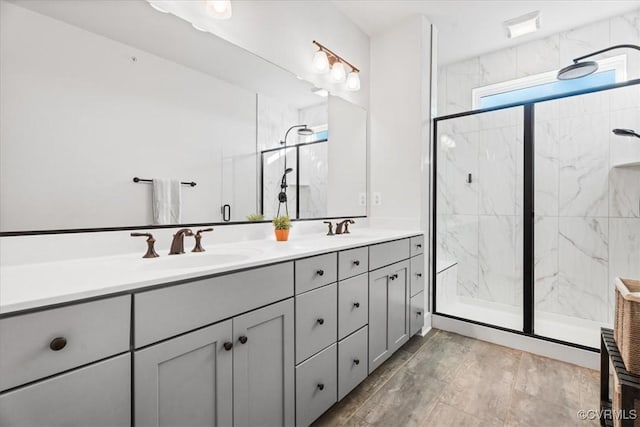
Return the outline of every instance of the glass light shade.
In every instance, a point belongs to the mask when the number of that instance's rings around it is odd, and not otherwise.
[[[352,91],[356,91],[360,90],[360,84],[359,73],[354,71],[352,71],[347,75],[346,86],[347,90]]]
[[[337,83],[340,83],[345,81],[346,77],[346,68],[342,62],[336,61],[333,65],[331,69],[331,76],[333,81]]]
[[[313,61],[313,68],[315,72],[319,73],[323,73],[329,70],[329,63],[327,55],[324,51],[317,51],[314,56]]]
[[[216,19],[222,19],[220,20],[230,19],[232,15],[232,8],[230,0],[206,0],[205,3],[206,10],[208,15]]]

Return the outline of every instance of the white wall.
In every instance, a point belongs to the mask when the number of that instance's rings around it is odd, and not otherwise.
[[[428,210],[423,198],[429,191],[430,90],[430,79],[431,71],[430,24],[425,17],[415,16],[371,38],[371,66],[372,70],[370,112],[370,193],[381,193],[383,203],[377,207],[370,198],[372,221],[384,222],[404,226],[427,228]]]
[[[209,76],[120,43],[2,1],[0,44],[0,119],[2,123],[0,154],[0,221],[3,230],[79,228],[151,224],[151,185],[131,183],[134,176],[146,178],[165,177],[198,182],[196,187],[183,186],[183,223],[220,221],[222,162],[224,156],[238,180],[243,179],[243,192],[234,195],[246,199],[245,208],[255,205],[255,163],[246,159],[255,151],[256,117],[255,94]],[[235,204],[231,196],[224,201]],[[232,140],[233,148],[224,148]]]

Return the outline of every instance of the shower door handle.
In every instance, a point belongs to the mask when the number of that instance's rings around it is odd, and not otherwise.
[[[224,223],[225,222],[229,222],[231,218],[231,206],[228,204],[226,204],[222,206],[221,211]]]

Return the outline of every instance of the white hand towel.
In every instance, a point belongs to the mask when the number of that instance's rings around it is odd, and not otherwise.
[[[180,180],[172,179],[154,179],[152,180],[153,194],[152,206],[153,216],[153,223],[158,225],[175,224],[181,223],[181,187]]]

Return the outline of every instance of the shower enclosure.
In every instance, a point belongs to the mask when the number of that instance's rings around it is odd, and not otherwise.
[[[599,347],[599,327],[613,324],[613,277],[640,277],[640,139],[613,133],[612,129],[640,129],[640,81],[604,87],[591,92],[486,110],[468,112],[435,119],[434,240],[434,313],[590,349]]]

